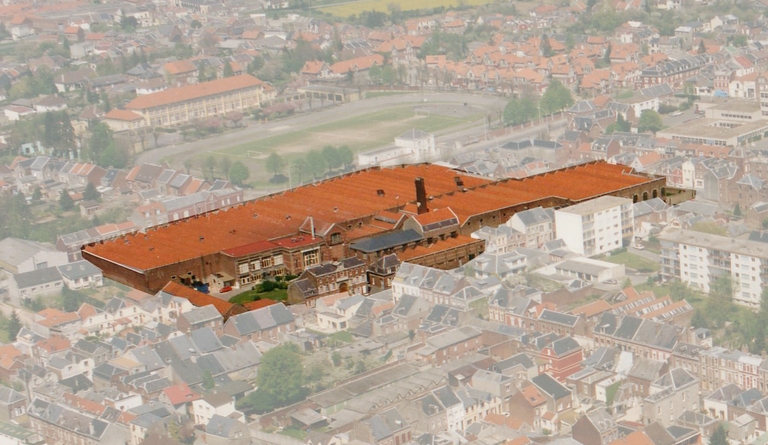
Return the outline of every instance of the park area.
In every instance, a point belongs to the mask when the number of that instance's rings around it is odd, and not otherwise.
[[[295,153],[302,153],[328,145],[348,145],[356,152],[362,152],[393,143],[395,137],[413,128],[428,132],[434,132],[480,119],[483,116],[479,113],[449,115],[445,113],[438,114],[428,110],[415,111],[413,107],[401,107],[374,112],[304,129],[286,132],[281,134],[219,150],[223,154],[252,157],[275,152],[283,156]],[[291,126],[284,126],[274,130],[287,130]]]
[[[363,0],[329,6],[320,8],[322,12],[345,18],[354,15],[358,15],[362,12],[373,10],[383,12],[387,12],[390,5],[397,5],[402,11],[415,10],[432,9],[442,7],[446,8],[464,6],[478,6],[492,3],[492,1],[486,0],[420,0],[416,2],[405,0]]]

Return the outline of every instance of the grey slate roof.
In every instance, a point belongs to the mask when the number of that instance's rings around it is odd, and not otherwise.
[[[58,270],[62,276],[68,279],[73,280],[85,278],[101,274],[101,270],[90,262],[85,260],[70,263],[62,266],[58,266]]]
[[[42,269],[14,275],[13,277],[19,289],[24,289],[45,284],[53,283],[62,280],[60,273],[56,267],[50,267],[48,268]]]
[[[570,396],[572,395],[571,391],[546,373],[543,373],[532,378],[531,381],[542,391],[552,396],[555,400]]]
[[[410,229],[408,230],[393,232],[374,237],[367,238],[351,243],[350,248],[356,250],[366,253],[371,253],[396,247],[422,240],[423,238],[419,233],[414,230]]]

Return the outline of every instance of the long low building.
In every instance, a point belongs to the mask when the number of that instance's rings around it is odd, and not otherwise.
[[[110,111],[105,117],[105,122],[115,131],[131,130],[146,127],[166,127],[185,124],[206,118],[223,116],[234,111],[243,111],[258,107],[274,98],[274,89],[255,77],[245,74],[226,78],[173,88],[137,97],[125,105],[124,109]]]
[[[657,137],[672,139],[684,143],[710,145],[734,147],[741,146],[751,141],[763,138],[768,132],[768,120],[763,119],[748,122],[742,121],[704,118],[661,130],[657,133]]]
[[[362,243],[373,246],[387,244],[383,248],[365,252],[355,251],[350,244],[403,230],[415,230],[411,245],[446,245],[455,250],[460,244],[438,242],[468,235],[484,226],[499,226],[519,211],[537,207],[562,207],[606,195],[625,197],[634,201],[669,196],[675,191],[667,190],[664,178],[634,173],[630,167],[608,164],[601,161],[579,165],[521,179],[488,180],[441,166],[425,164],[385,168],[370,168],[247,202],[227,209],[215,211],[148,229],[143,232],[84,246],[83,257],[103,270],[106,277],[144,291],[156,292],[170,281],[185,283],[216,281],[239,287],[276,275],[298,274],[308,267],[353,256],[363,259],[369,266],[381,256],[393,253],[387,250],[388,243]],[[453,252],[454,257],[464,257],[463,253]]]

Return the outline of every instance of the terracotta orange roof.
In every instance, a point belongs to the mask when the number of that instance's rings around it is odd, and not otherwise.
[[[245,308],[249,311],[260,309],[278,303],[277,301],[270,299],[266,298],[250,302],[244,304]]]
[[[384,60],[383,55],[377,54],[346,60],[334,63],[330,68],[333,73],[338,74],[344,74],[355,69],[360,70],[366,70],[375,65],[379,65],[380,66],[384,64]]]
[[[133,233],[113,240],[96,243],[85,248],[84,255],[96,261],[100,259],[123,265],[141,273],[172,263],[214,254],[261,241],[270,241],[279,245],[294,246],[291,242],[308,216],[329,223],[339,223],[358,220],[380,214],[415,199],[414,180],[420,176],[425,180],[427,195],[435,197],[429,205],[435,208],[450,208],[463,224],[472,216],[554,196],[578,202],[651,181],[648,177],[632,174],[631,167],[594,162],[525,178],[495,181],[464,175],[448,168],[427,164],[390,168],[373,168],[247,202],[239,206],[186,219],[140,233]],[[454,178],[458,175],[463,179],[466,192],[458,191]],[[305,242],[317,242],[305,235]],[[383,189],[385,193],[380,197],[376,191]]]
[[[192,391],[186,383],[181,383],[183,384],[176,385],[163,389],[162,392],[168,399],[172,405],[177,405],[184,403],[191,402],[200,398],[200,395]]]
[[[464,235],[460,235],[455,237],[449,237],[444,240],[440,240],[428,245],[421,245],[401,251],[396,252],[398,259],[403,262],[408,261],[412,261],[420,257],[466,245],[477,243],[480,240]]]
[[[143,118],[141,115],[129,110],[113,109],[104,115],[105,119],[117,120],[122,121],[133,121],[142,120]]]
[[[660,155],[656,152],[650,152],[643,155],[638,158],[638,159],[642,166],[647,166],[660,161],[662,159]]]
[[[178,61],[168,62],[163,65],[163,69],[170,75],[176,75],[195,72],[197,68],[194,63],[188,60],[182,60]]]
[[[207,82],[174,88],[146,95],[142,95],[134,99],[126,105],[126,109],[141,110],[203,98],[205,97],[263,85],[263,82],[252,76],[245,74],[227,78],[219,79]]]
[[[546,399],[539,391],[535,386],[529,385],[521,391],[527,403],[528,403],[532,406],[537,406],[546,403]]]
[[[321,72],[324,62],[322,61],[307,61],[301,71],[302,73],[309,74],[318,74]]]
[[[458,224],[458,219],[455,213],[449,208],[443,208],[441,209],[435,209],[428,212],[422,214],[418,214],[413,217],[415,221],[419,223],[422,226],[455,219]]]
[[[232,303],[198,291],[174,282],[169,282],[162,290],[162,291],[175,296],[185,298],[191,302],[194,306],[201,307],[211,305],[213,305],[222,316],[227,315],[230,311],[236,305]]]
[[[53,308],[47,308],[37,313],[37,317],[43,318],[35,322],[39,324],[48,327],[52,327],[78,320],[80,320],[80,318],[76,312],[66,312]]]
[[[610,310],[612,306],[604,300],[596,300],[571,310],[571,313],[575,315],[583,315],[588,318]]]
[[[16,361],[15,359],[23,355],[21,351],[11,344],[8,344],[0,346],[0,368],[6,369],[10,369]]]
[[[99,313],[98,312],[95,307],[87,303],[83,303],[80,307],[77,312],[79,317],[83,320],[87,318],[95,315]]]
[[[71,348],[71,342],[67,339],[58,335],[54,335],[47,339],[41,340],[36,344],[37,347],[46,351],[49,353],[52,353],[66,350]]]
[[[89,413],[94,415],[99,416],[106,410],[106,406],[96,402],[74,395],[75,394],[64,393],[64,400],[67,405],[80,411],[85,411]]]

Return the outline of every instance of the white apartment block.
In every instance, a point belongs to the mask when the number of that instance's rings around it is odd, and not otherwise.
[[[733,299],[735,303],[758,309],[760,305],[763,284],[768,277],[768,244],[743,240],[688,230],[669,228],[658,236],[661,244],[661,272],[663,279],[678,279],[686,283],[691,287],[709,293],[711,283],[721,277],[730,276],[734,286]]]
[[[633,236],[633,204],[631,199],[611,196],[604,196],[589,201],[561,209],[555,210],[555,223],[557,236],[564,241],[568,248],[574,252],[588,257],[603,254],[630,244]]]

